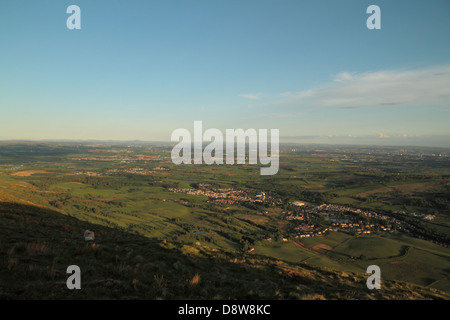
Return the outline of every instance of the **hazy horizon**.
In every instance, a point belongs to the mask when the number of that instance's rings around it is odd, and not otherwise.
[[[399,147],[397,148],[408,147],[439,148],[450,149],[450,136],[440,136],[440,141],[432,138],[431,138],[426,145],[426,140],[412,141],[405,140],[401,138],[387,141],[380,140],[375,137],[361,140],[356,140],[350,137],[329,137],[328,140],[324,138],[322,139],[314,137],[306,137],[302,139],[295,137],[280,137],[280,145],[307,145],[340,146],[382,147]],[[166,140],[153,140],[131,139],[9,139],[5,140],[1,139],[0,143],[28,142],[33,143],[47,142],[62,143],[137,143],[176,144],[177,142]],[[208,142],[204,142],[204,146],[208,144]]]

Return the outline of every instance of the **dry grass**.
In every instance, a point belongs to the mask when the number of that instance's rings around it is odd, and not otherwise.
[[[154,275],[154,279],[158,288],[163,289],[165,286],[165,281],[163,275],[159,276],[160,275]]]
[[[326,300],[326,298],[321,294],[316,294],[312,293],[314,294],[307,294],[303,296],[303,300]]]
[[[301,186],[305,189],[320,189],[325,187],[321,184],[313,184],[311,185],[303,185]]]
[[[15,251],[16,247],[14,246],[10,248],[7,252],[8,255],[14,255],[14,254],[16,250]]]
[[[198,273],[196,273],[193,278],[189,281],[189,284],[192,286],[194,286],[198,284],[200,280],[200,277]]]
[[[28,177],[34,174],[42,173],[46,173],[46,171],[38,170],[27,170],[25,171],[19,171],[11,174],[11,176],[26,177]]]
[[[54,279],[55,275],[55,262],[53,261],[49,274],[50,278],[53,279]]]
[[[47,252],[48,249],[46,245],[42,243],[37,242],[35,243],[31,243],[27,244],[26,251],[28,253],[37,253],[35,252],[43,253]]]
[[[333,250],[331,249],[333,248],[325,244],[321,243],[318,244],[312,247],[312,249],[317,251],[318,250],[323,249],[329,251]]]
[[[17,263],[17,259],[15,258],[10,258],[8,261],[8,270],[12,270],[12,269]]]

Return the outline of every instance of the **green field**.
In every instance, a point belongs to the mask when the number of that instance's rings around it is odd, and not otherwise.
[[[394,235],[354,237],[338,232],[334,232],[323,238],[309,238],[301,241],[309,250],[318,245],[328,245],[332,250],[326,250],[319,248],[315,249],[316,253],[312,253],[296,246],[289,242],[285,243],[267,244],[255,247],[255,253],[265,255],[292,262],[302,262],[315,266],[359,273],[364,272],[368,266],[374,264],[380,266],[384,279],[412,282],[446,291],[450,290],[448,278],[450,262],[450,250],[426,241],[400,234]],[[365,260],[352,260],[351,257],[358,257],[364,254]]]
[[[254,253],[260,255],[264,255],[269,256],[287,261],[296,263],[297,262],[301,262],[315,256],[315,254],[300,249],[291,242],[281,242],[279,243],[273,243],[269,244],[257,245],[255,247]]]
[[[279,175],[271,176],[260,176],[258,166],[241,165],[207,166],[174,166],[168,158],[169,149],[137,146],[59,146],[41,144],[28,153],[30,145],[0,145],[0,202],[25,205],[53,210],[65,216],[156,241],[161,241],[185,254],[200,254],[213,261],[216,254],[227,254],[230,258],[244,255],[249,259],[274,259],[297,266],[317,268],[333,272],[363,276],[371,263],[380,266],[383,279],[408,282],[450,292],[450,250],[441,243],[450,240],[450,168],[443,160],[416,156],[430,150],[411,150],[407,158],[392,156],[392,150],[351,149],[348,153],[332,149],[295,152],[286,151],[281,154]],[[292,237],[284,212],[294,210],[290,204],[295,199],[318,205],[324,203],[345,205],[363,209],[382,211],[395,217],[399,211],[436,215],[432,223],[408,216],[408,221],[420,227],[424,234],[439,240],[441,245],[400,232],[388,233],[376,232],[372,235],[358,236],[341,232],[331,232],[324,236],[298,239]],[[173,192],[171,188],[197,188],[201,184],[206,184],[208,190],[227,188],[246,191],[251,197],[264,191],[270,199],[264,203],[237,202],[226,204],[213,204],[208,196]]]

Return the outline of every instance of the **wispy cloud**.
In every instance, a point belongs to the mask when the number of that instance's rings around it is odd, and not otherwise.
[[[406,105],[441,106],[450,104],[450,65],[410,70],[385,70],[372,72],[358,73],[343,72],[333,76],[330,82],[321,86],[298,92],[285,92],[280,94],[284,104],[291,105],[300,105],[334,107],[351,109],[367,107]]]
[[[249,93],[251,94],[240,94],[239,96],[246,99],[254,100],[258,100],[262,98],[262,94],[253,94]]]
[[[292,136],[280,136],[281,141],[287,143],[291,142],[304,143],[331,144],[343,144],[366,145],[379,145],[402,146],[433,146],[450,148],[450,135],[429,135],[407,134],[406,133],[400,134],[390,134],[380,133],[378,134],[367,135],[337,134],[330,135]]]
[[[295,113],[276,113],[264,114],[259,117],[270,118],[282,118],[297,117],[303,115],[303,113],[302,112],[299,112]]]

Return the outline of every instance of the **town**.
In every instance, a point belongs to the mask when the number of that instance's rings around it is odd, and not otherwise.
[[[256,194],[254,198],[246,192],[242,190],[236,190],[233,188],[209,189],[210,184],[199,184],[199,189],[191,188],[169,188],[169,192],[170,191],[177,193],[184,193],[192,195],[200,195],[205,196],[210,198],[209,202],[216,204],[232,204],[240,202],[259,203],[263,203],[267,198],[265,193],[263,192]]]
[[[317,206],[310,206],[303,202],[302,208],[292,211],[284,212],[286,219],[292,222],[298,222],[294,228],[295,232],[293,235],[296,238],[304,238],[323,235],[325,232],[338,231],[355,235],[364,235],[382,231],[391,233],[395,230],[402,230],[402,223],[396,219],[391,217],[379,214],[373,211],[357,209],[345,206],[332,204],[324,204]],[[292,204],[298,207],[301,202],[297,201]],[[319,221],[320,223],[313,224],[312,221]]]
[[[416,232],[416,228],[407,222],[392,216],[380,213],[370,210],[361,209],[343,205],[325,203],[318,205],[299,200],[295,200],[288,205],[290,210],[281,212],[290,225],[287,233],[283,236],[283,240],[287,242],[289,238],[295,239],[322,236],[329,232],[343,232],[356,236],[360,236],[383,232],[388,233],[399,231],[406,233],[416,238],[425,239],[421,234]],[[194,188],[169,188],[169,191],[177,193],[183,193],[191,195],[201,195],[209,198],[208,202],[213,204],[224,205],[249,203],[260,204],[268,203],[280,207],[284,202],[280,199],[274,199],[268,196],[266,192],[248,192],[231,188],[221,188],[217,189],[211,188],[211,184],[201,183]],[[435,217],[429,214],[427,215],[413,213],[397,212],[396,214],[400,216],[406,216],[418,218],[425,221],[432,221]],[[427,239],[437,244],[446,247],[450,246],[446,243],[431,239]],[[261,215],[267,214],[267,210],[257,210],[254,214]]]

